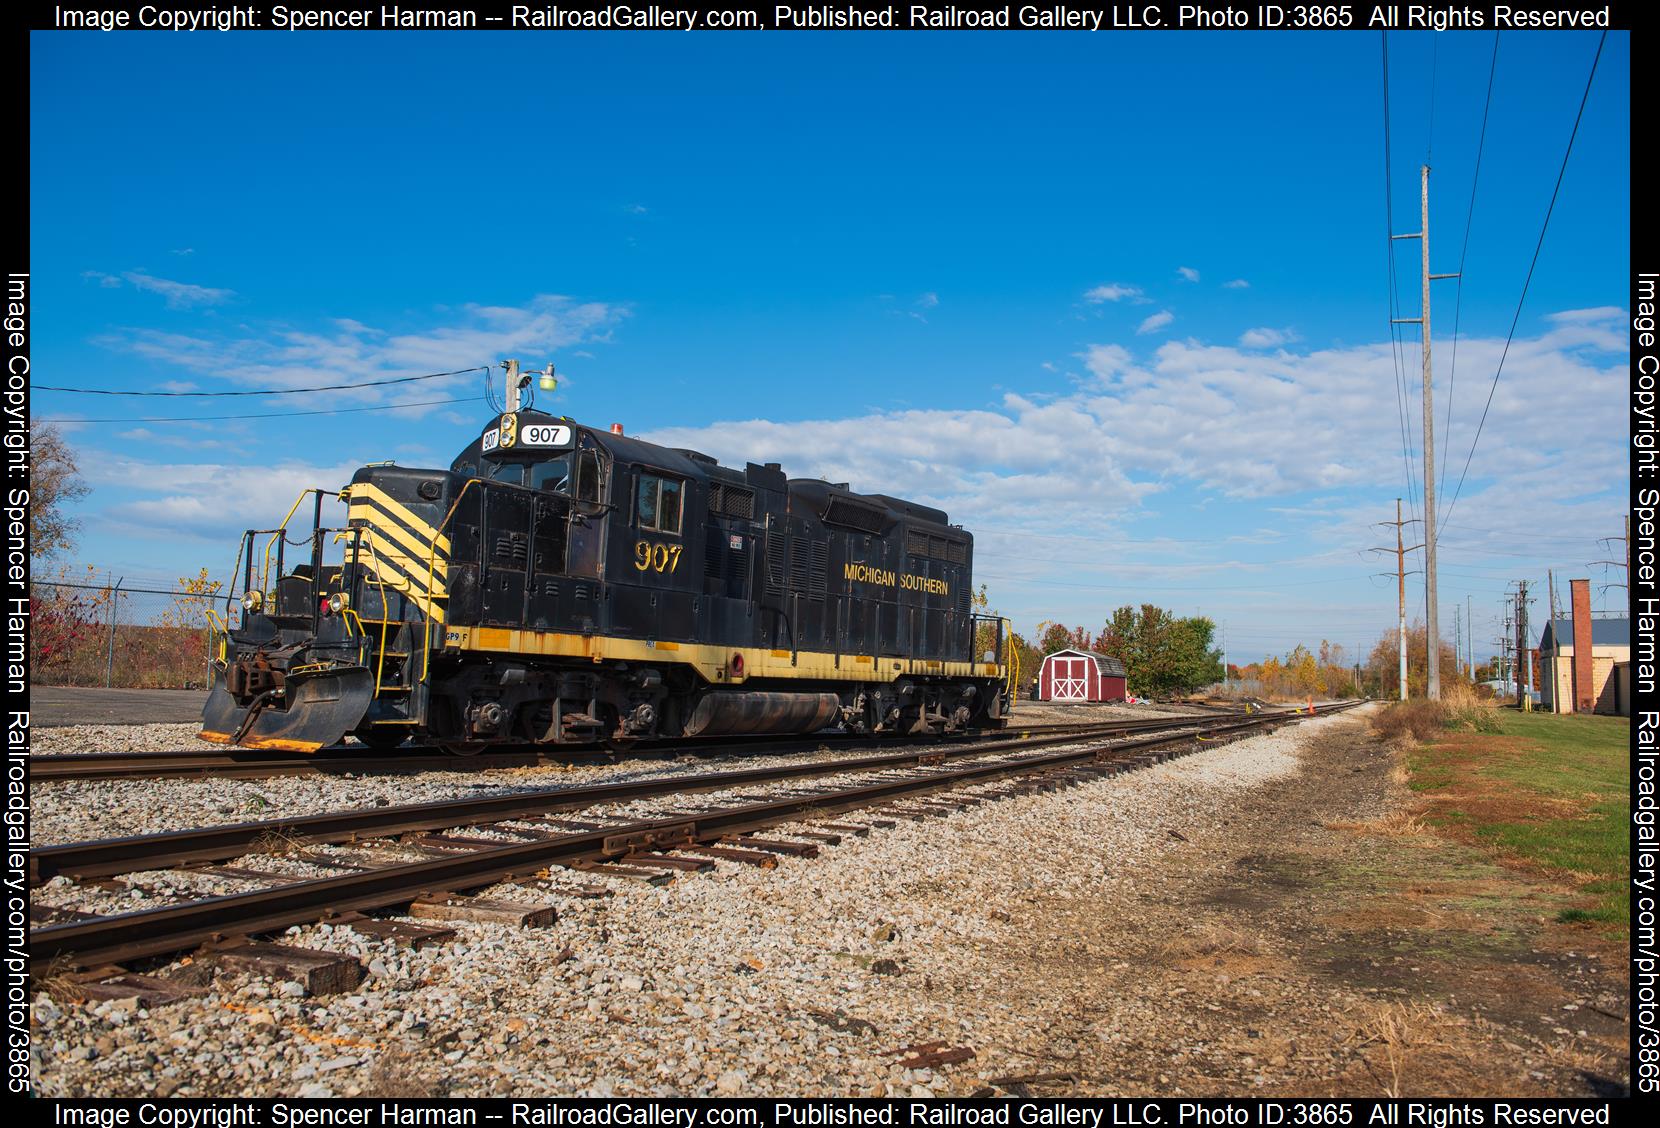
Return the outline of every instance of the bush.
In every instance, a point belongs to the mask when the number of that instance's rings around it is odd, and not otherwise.
[[[1450,712],[1443,703],[1419,699],[1388,705],[1376,713],[1371,722],[1373,728],[1387,739],[1407,738],[1421,742],[1432,739],[1446,728]]]
[[[1443,694],[1442,703],[1449,713],[1444,726],[1450,730],[1489,733],[1499,732],[1499,705],[1488,687],[1479,687],[1487,691],[1484,695],[1475,688],[1463,683],[1453,683]]]

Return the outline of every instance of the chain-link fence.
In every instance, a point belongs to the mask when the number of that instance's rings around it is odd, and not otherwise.
[[[206,612],[210,606],[223,610],[223,597],[215,583],[193,582],[185,588],[134,586],[117,577],[104,581],[62,578],[31,580],[30,677],[37,684],[139,688],[202,688],[209,684],[212,639]]]

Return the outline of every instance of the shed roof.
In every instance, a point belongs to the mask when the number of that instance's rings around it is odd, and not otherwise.
[[[1630,618],[1622,617],[1592,618],[1592,646],[1630,647]],[[1556,639],[1560,639],[1563,646],[1573,646],[1573,627],[1571,618],[1559,618],[1550,621],[1542,634],[1539,647],[1541,651],[1557,649]]]
[[[1102,676],[1127,677],[1126,667],[1119,659],[1096,652],[1071,648],[1057,651],[1045,656],[1045,661],[1055,656],[1075,656],[1091,658],[1095,660],[1099,672]]]

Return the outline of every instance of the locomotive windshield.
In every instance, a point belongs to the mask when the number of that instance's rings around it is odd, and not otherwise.
[[[562,455],[536,463],[531,466],[529,486],[536,489],[564,493],[570,493],[570,455]]]

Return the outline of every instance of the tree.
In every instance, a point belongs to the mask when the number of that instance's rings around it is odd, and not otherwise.
[[[1062,623],[1050,621],[1039,622],[1037,629],[1039,633],[1039,648],[1044,656],[1065,649],[1089,650],[1094,647],[1094,641],[1088,631],[1081,626],[1068,629]]]
[[[1399,691],[1399,649],[1397,628],[1385,631],[1370,653],[1367,665],[1368,679],[1383,687],[1382,697],[1395,698]],[[1421,623],[1415,623],[1407,629],[1408,696],[1425,696],[1427,692],[1427,628]],[[1463,679],[1458,673],[1454,647],[1443,639],[1440,649],[1443,686]]]
[[[89,492],[89,487],[80,479],[74,455],[58,429],[48,426],[33,429],[29,520],[30,553],[33,557],[47,558],[72,547],[79,522],[65,512],[66,508]]]
[[[1177,618],[1153,604],[1143,604],[1139,610],[1126,605],[1113,612],[1097,642],[1097,649],[1124,662],[1131,690],[1150,696],[1169,696],[1189,693],[1222,679],[1221,650],[1211,648],[1215,629],[1214,622],[1204,617]]]

